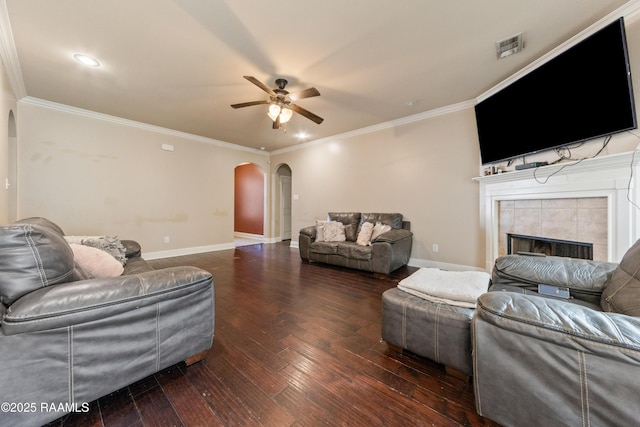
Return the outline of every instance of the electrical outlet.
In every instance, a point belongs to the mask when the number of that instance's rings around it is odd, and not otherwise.
[[[164,242],[165,244],[170,243],[170,238],[169,236],[165,236],[164,238]]]
[[[439,251],[439,247],[438,244],[433,244],[432,246],[432,250],[433,252],[437,252]]]

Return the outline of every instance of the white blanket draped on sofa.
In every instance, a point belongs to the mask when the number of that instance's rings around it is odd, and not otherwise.
[[[477,299],[482,294],[487,292],[490,280],[490,276],[488,273],[479,271],[446,271],[435,268],[421,268],[413,274],[399,282],[398,288],[406,292],[421,298],[437,303],[443,303],[455,306],[470,308],[475,308]]]

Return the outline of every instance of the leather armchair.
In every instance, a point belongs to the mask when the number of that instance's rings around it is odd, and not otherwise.
[[[640,417],[640,405],[636,402],[640,388],[640,318],[628,314],[603,311],[605,294],[616,285],[616,277],[624,274],[627,285],[637,275],[638,249],[636,244],[619,264],[554,257],[537,257],[512,255],[498,259],[495,264],[490,291],[479,298],[476,313],[471,324],[476,404],[478,413],[506,426],[575,425],[609,426],[614,425],[636,425]],[[570,299],[542,297],[537,291],[537,284],[548,284],[569,289]]]
[[[122,276],[106,278],[90,278],[75,264],[72,252],[62,237],[60,230],[36,220],[0,227],[0,313],[2,320],[0,327],[0,378],[4,385],[1,399],[7,406],[0,413],[0,426],[38,426],[58,418],[68,412],[88,410],[88,403],[165,368],[211,348],[214,330],[214,289],[211,274],[194,267],[176,267],[154,271],[139,254],[139,245],[127,241],[131,254]]]

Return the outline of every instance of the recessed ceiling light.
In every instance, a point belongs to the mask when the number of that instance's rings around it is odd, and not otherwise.
[[[84,65],[92,67],[98,67],[102,64],[94,58],[84,54],[80,54],[78,53],[73,55],[74,59],[76,59],[76,60]]]

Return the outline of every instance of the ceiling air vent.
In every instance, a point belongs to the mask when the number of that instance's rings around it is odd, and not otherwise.
[[[496,42],[496,48],[497,58],[501,59],[519,52],[524,48],[523,37],[522,33],[518,33],[518,34],[503,40]]]

